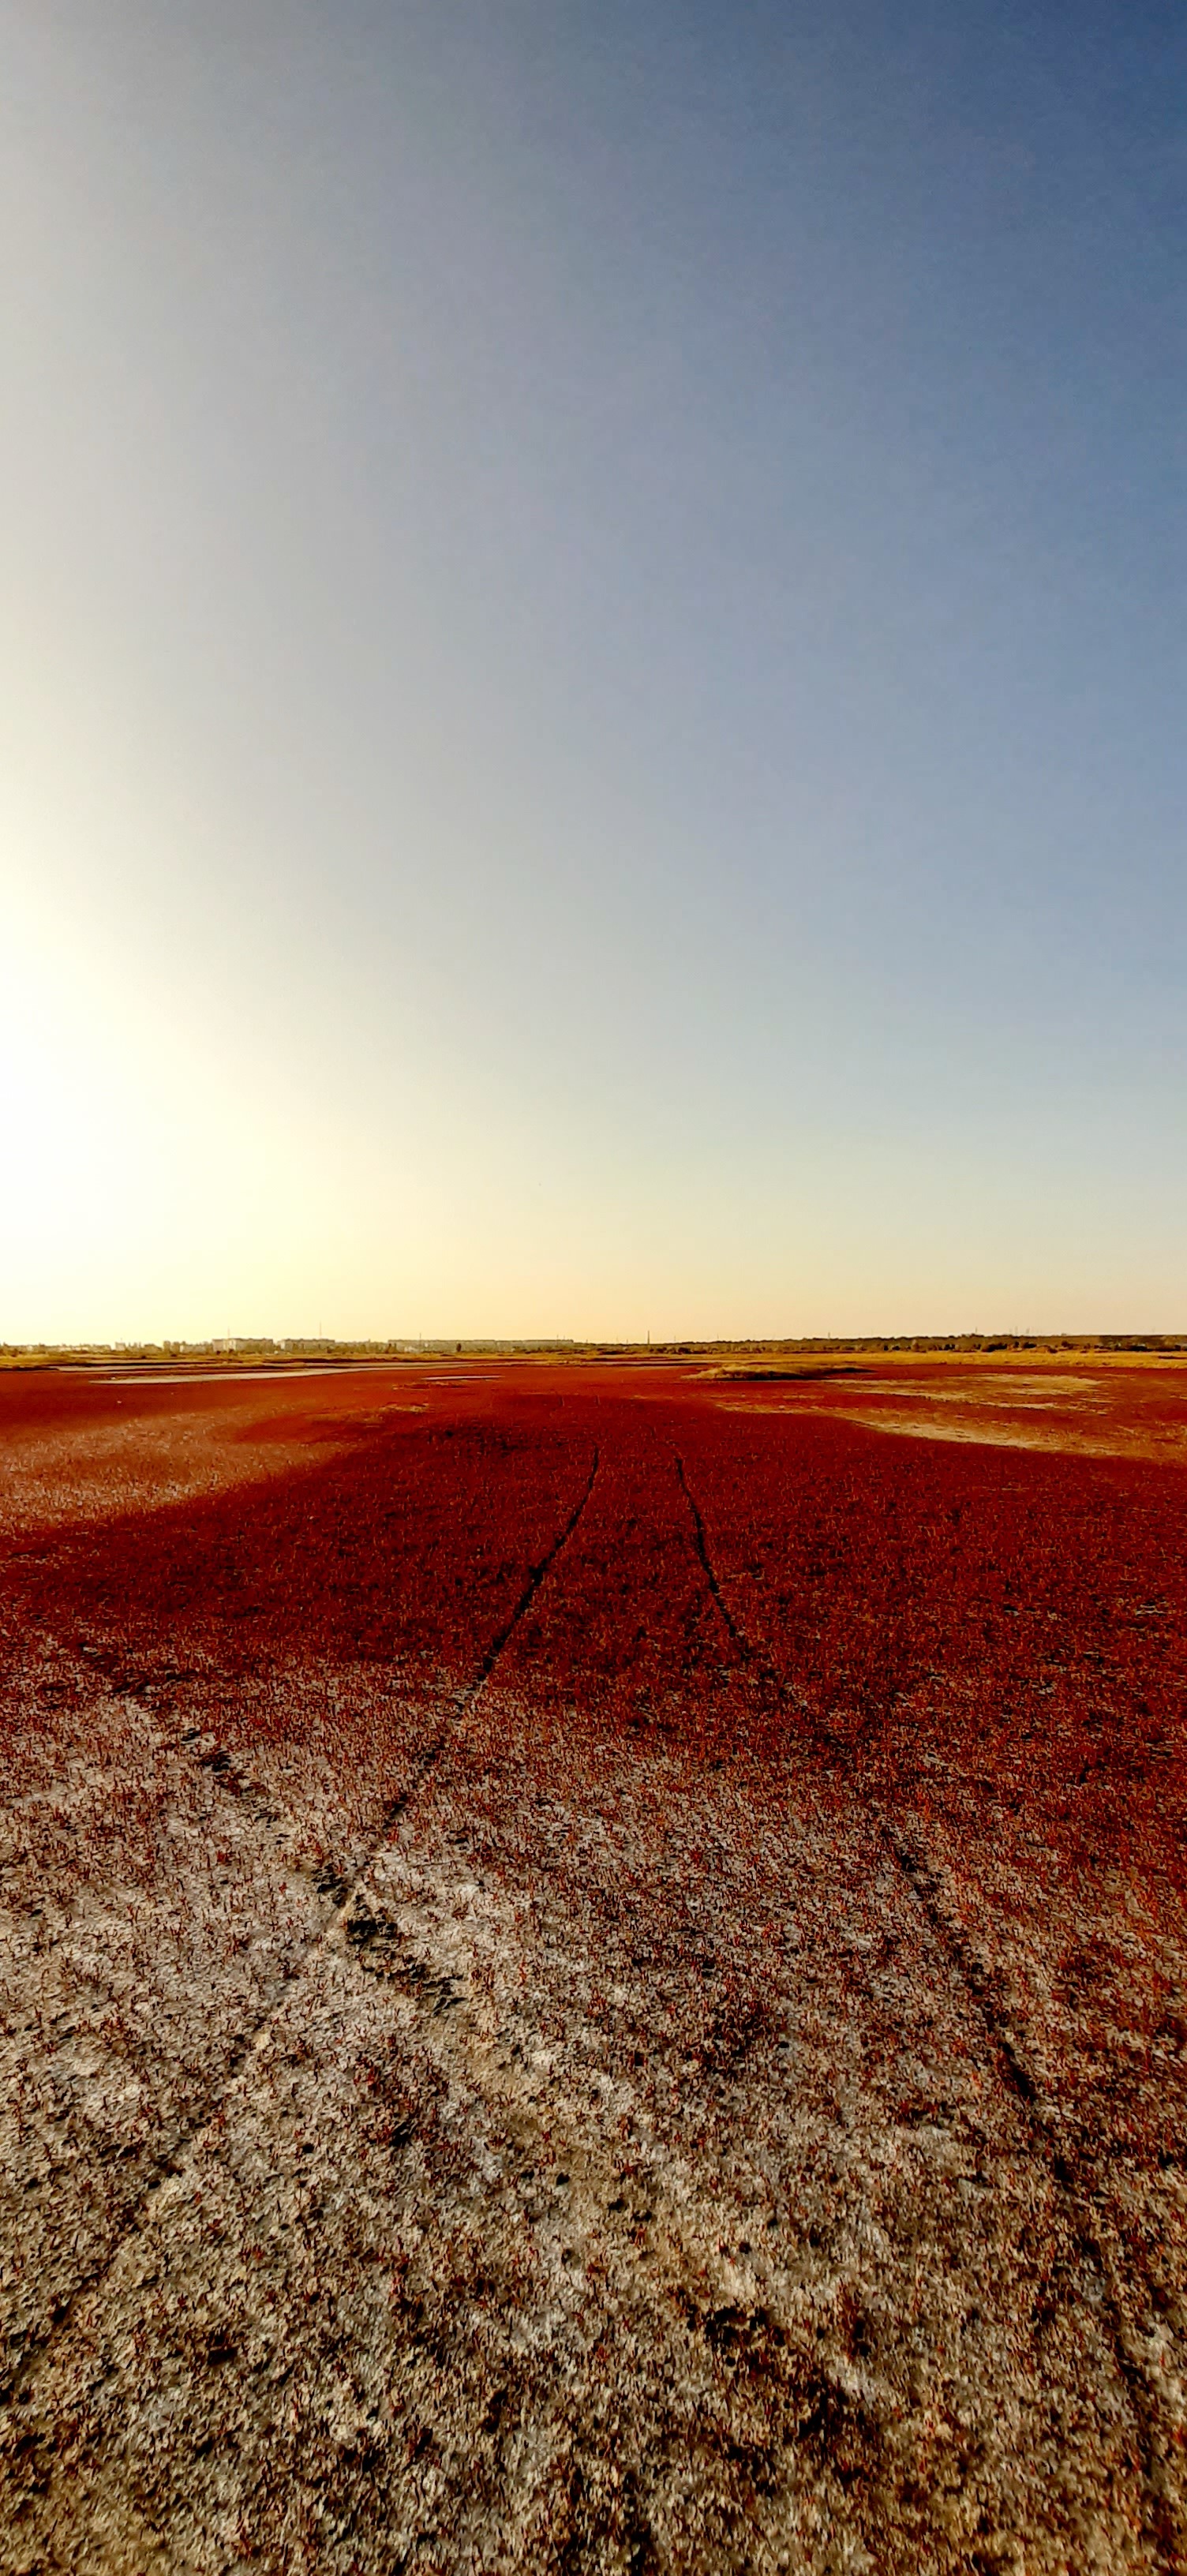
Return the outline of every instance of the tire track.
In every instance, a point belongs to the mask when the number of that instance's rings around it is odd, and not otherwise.
[[[31,2393],[32,2383],[73,2324],[85,2302],[109,2276],[125,2245],[143,2226],[157,2192],[166,2182],[181,2180],[252,2056],[260,2054],[277,2019],[290,2001],[297,1986],[346,1920],[358,1888],[397,1824],[420,1793],[491,1678],[546,1579],[575,1532],[591,1498],[600,1465],[600,1452],[595,1444],[590,1472],[577,1502],[544,1554],[529,1568],[528,1577],[508,1617],[492,1639],[474,1678],[455,1694],[453,1711],[414,1767],[410,1780],[384,1811],[379,1830],[351,1876],[317,1892],[334,1895],[331,1909],[306,1943],[292,1972],[280,1981],[263,2010],[240,2036],[221,2072],[217,2090],[207,2096],[192,2122],[150,2166],[147,2178],[102,2260],[77,2284],[43,2336],[28,2346],[0,2398],[2,2408]]]
[[[801,1723],[801,1737],[806,1736],[825,1760],[847,1759],[848,1751],[818,1717],[805,1696],[794,1691],[767,1656],[754,1643],[735,1618],[725,1598],[708,1547],[704,1521],[688,1479],[682,1454],[675,1452],[675,1465],[692,1521],[695,1551],[710,1593],[723,1624],[747,1669],[764,1685],[777,1709],[793,1704]]]
[[[935,1938],[977,2008],[993,2047],[1000,2079],[1021,2104],[1034,2143],[1069,2214],[1077,2248],[1098,2277],[1113,2355],[1128,2395],[1137,2428],[1150,2513],[1149,2537],[1168,2576],[1175,2576],[1184,2565],[1173,2502],[1167,2492],[1161,2457],[1162,2447],[1171,2448],[1157,2390],[1126,2323],[1118,2267],[1091,2216],[1092,2194],[1076,2172],[1077,2154],[1060,2137],[1052,2114],[994,1997],[988,1973],[946,1911],[935,1869],[895,1833],[881,1808],[874,1807],[881,1838],[906,1879]]]
[[[1077,2156],[1059,2136],[1052,2114],[995,1999],[989,1977],[947,1911],[936,1870],[901,1838],[877,1799],[866,1797],[880,1840],[923,1915],[934,1940],[977,2013],[987,2037],[999,2080],[1020,2105],[1036,2154],[1045,2167],[1067,2215],[1073,2240],[1099,2279],[1110,2347],[1130,2404],[1140,2452],[1147,2503],[1147,2538],[1162,2576],[1178,2576],[1184,2564],[1178,2509],[1167,2485],[1163,2455],[1175,2446],[1149,2367],[1127,2325],[1119,2270],[1093,2219],[1091,2191],[1076,2171]],[[743,1659],[778,1695],[805,1715],[819,1750],[855,1790],[853,1748],[803,1703],[733,1618],[711,1557],[703,1517],[689,1484],[683,1458],[676,1454],[677,1472],[690,1509],[696,1551],[714,1602]]]
[[[695,1549],[712,1597],[727,1631],[745,1662],[752,1667],[760,1668],[762,1661],[737,1623],[723,1595],[708,1549],[703,1519],[698,1505],[689,1485],[682,1455],[676,1451],[675,1460],[677,1475],[688,1506],[693,1525]]]

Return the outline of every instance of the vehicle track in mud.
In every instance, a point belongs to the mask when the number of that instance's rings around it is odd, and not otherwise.
[[[502,1656],[580,1521],[593,1490],[600,1462],[596,1446],[588,1478],[574,1507],[548,1548],[533,1566],[509,1618],[492,1639],[474,1678],[456,1694],[453,1713],[423,1753],[406,1788],[385,1808],[381,1828],[349,1880],[315,1881],[317,1894],[333,1898],[322,1927],[307,1944],[299,1966],[303,1973],[321,1944],[346,1923],[357,1891],[399,1820],[413,1803],[494,1673]],[[159,2161],[102,2266],[82,2280],[56,2321],[54,2333],[26,2350],[18,2367],[3,2387],[3,2401],[11,2405],[34,2380],[57,2341],[67,2334],[83,2303],[99,2289],[128,2236],[142,2226],[165,2179],[183,2184],[189,2157],[236,2087],[239,2078],[293,1990],[288,1977],[262,2013],[240,2034],[216,2094],[206,2101],[188,2133],[172,2145],[168,2156]],[[239,1774],[223,1750],[217,1747],[196,1757],[215,1779],[239,1787]],[[271,1805],[263,1809],[263,1821],[276,1822]]]
[[[938,1877],[927,1857],[909,1849],[880,1805],[871,1801],[881,1839],[926,1918],[942,1954],[982,2018],[997,2076],[1023,2106],[1036,2152],[1067,2201],[1078,2242],[1100,2278],[1116,2361],[1130,2398],[1141,2448],[1148,2507],[1148,2532],[1160,2569],[1173,2576],[1187,2553],[1187,2523],[1176,2513],[1165,2472],[1174,2444],[1174,2429],[1166,2420],[1144,2357],[1127,2331],[1117,2280],[1117,2257],[1106,2249],[1091,2218],[1091,2194],[1084,2177],[1076,2173],[1074,2151],[1061,2136],[1018,2042],[994,1998],[991,1979],[947,1914]],[[692,1515],[697,1550],[713,1599],[732,1638],[746,1662],[754,1664],[777,1697],[787,1696],[777,1671],[755,1650],[731,1610],[711,1556],[704,1519],[687,1477],[684,1459],[677,1455],[678,1476]],[[811,1728],[813,1744],[831,1758],[850,1787],[854,1786],[855,1746],[837,1736],[817,1716]],[[1149,2298],[1149,2281],[1139,2285]]]

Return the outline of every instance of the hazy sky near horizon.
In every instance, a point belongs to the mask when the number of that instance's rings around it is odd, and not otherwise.
[[[0,1339],[261,1332],[747,1333],[1017,1327],[1187,1328],[1185,754],[1187,17],[1152,0],[728,0],[107,0],[0,0],[0,197],[9,252],[0,393],[1,583]]]

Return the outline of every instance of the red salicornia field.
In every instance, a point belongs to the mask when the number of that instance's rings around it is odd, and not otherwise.
[[[306,1374],[11,1371],[0,1379],[5,1702],[2,2570],[167,2571],[970,2570],[1014,2576],[1187,2566],[1184,2436],[1187,1369],[1045,1361],[869,1363],[762,1378],[671,1365],[429,1360]]]

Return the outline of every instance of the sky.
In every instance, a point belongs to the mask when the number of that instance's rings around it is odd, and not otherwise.
[[[1187,17],[1167,0],[728,0],[107,0],[0,0],[0,214],[8,247],[0,379],[0,1340],[195,1338],[213,1333],[682,1335],[1187,1328],[1186,506]]]

